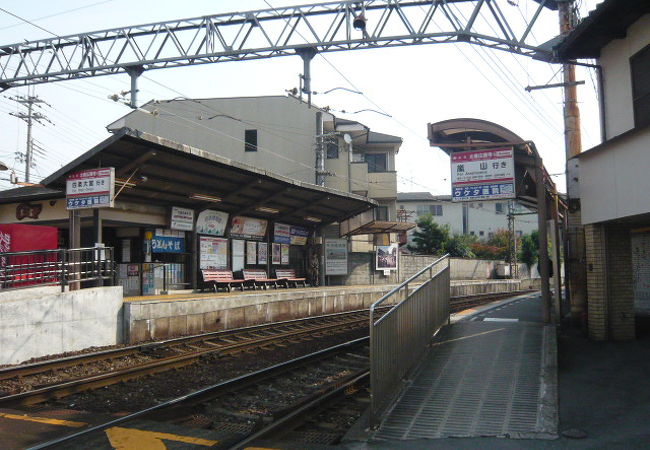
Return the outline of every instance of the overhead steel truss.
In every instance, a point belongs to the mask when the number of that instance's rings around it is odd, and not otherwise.
[[[309,53],[388,47],[462,41],[531,56],[548,56],[548,51],[530,43],[530,36],[539,15],[545,7],[556,9],[555,0],[535,0],[535,13],[516,33],[496,0],[430,0],[426,1],[366,0],[362,1],[342,1],[223,14],[119,28],[0,46],[0,89],[126,72],[134,78],[145,70],[230,61],[258,59]]]

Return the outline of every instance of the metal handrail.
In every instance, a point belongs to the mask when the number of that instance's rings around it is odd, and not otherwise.
[[[400,390],[401,383],[414,368],[426,350],[434,333],[449,321],[450,275],[449,255],[447,254],[421,270],[391,290],[370,306],[369,316],[370,340],[371,392],[370,424],[374,427],[378,425],[380,417]],[[390,310],[375,321],[374,314],[377,307],[404,290],[404,298],[393,306]],[[409,292],[409,284],[429,271],[429,277],[413,290]],[[434,273],[435,267],[445,261],[447,265]]]

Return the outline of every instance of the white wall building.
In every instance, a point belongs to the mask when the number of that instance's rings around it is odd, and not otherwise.
[[[420,217],[431,213],[434,220],[441,225],[448,225],[453,234],[467,234],[474,235],[481,239],[489,239],[497,230],[508,230],[508,200],[497,200],[469,202],[452,202],[450,195],[435,196],[428,192],[397,193],[397,200],[398,216],[404,220],[414,222]],[[519,236],[530,233],[537,229],[537,215],[526,208],[515,203],[514,214],[522,214],[515,216],[515,233]]]

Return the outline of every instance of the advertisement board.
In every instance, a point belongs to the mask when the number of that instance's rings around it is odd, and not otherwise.
[[[307,228],[292,226],[291,229],[291,238],[290,245],[306,245],[309,234],[309,230]]]
[[[257,245],[258,243],[254,241],[246,241],[246,264],[250,265],[254,265],[257,264]]]
[[[233,239],[231,242],[232,244],[232,261],[231,270],[234,272],[238,271],[244,268],[245,262],[245,253],[246,249],[245,242],[247,241]]]
[[[393,270],[397,270],[398,264],[398,244],[395,243],[387,246],[377,246],[376,257],[376,270],[387,271]]]
[[[280,244],[281,246],[281,264],[284,265],[288,265],[290,260],[289,255],[290,248],[289,244]]]
[[[348,271],[348,256],[347,239],[325,239],[325,275],[347,275]]]
[[[200,236],[199,243],[199,263],[200,269],[228,269],[228,240],[223,238]]]
[[[268,245],[269,244],[260,242],[256,245],[258,245],[258,257],[257,264],[267,264],[268,260]]]
[[[224,236],[226,227],[227,226],[229,213],[208,209],[200,212],[197,218],[196,227],[197,233],[201,234],[217,236]]]
[[[452,202],[513,198],[516,198],[515,187],[514,152],[512,148],[498,148],[500,149],[478,150],[455,152],[451,156]]]
[[[273,240],[275,243],[297,245],[306,245],[309,234],[309,230],[306,228],[280,223],[275,223],[274,228],[274,238]]]
[[[184,238],[180,237],[161,236],[153,235],[151,242],[151,253],[185,253],[185,242]]]
[[[85,170],[72,173],[66,178],[66,209],[70,210],[91,208],[114,207],[115,168],[109,168]]]
[[[280,265],[281,263],[281,244],[272,243],[272,264],[275,265]]]
[[[194,210],[187,208],[183,208],[174,206],[171,208],[170,227],[172,230],[187,231],[192,231],[194,227]]]
[[[243,239],[256,240],[258,241],[263,239],[266,233],[267,221],[262,219],[253,218],[241,216],[233,216],[230,232],[230,237],[234,238]]]

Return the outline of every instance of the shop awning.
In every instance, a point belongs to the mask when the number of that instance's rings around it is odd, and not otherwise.
[[[146,133],[123,129],[118,132],[41,182],[46,188],[64,193],[67,174],[75,171],[103,167],[115,167],[117,202],[124,201],[162,206],[177,206],[198,209],[216,209],[236,215],[242,215],[313,227],[341,221],[375,207],[378,203],[368,198],[298,181],[216,155],[212,153],[168,140]]]

